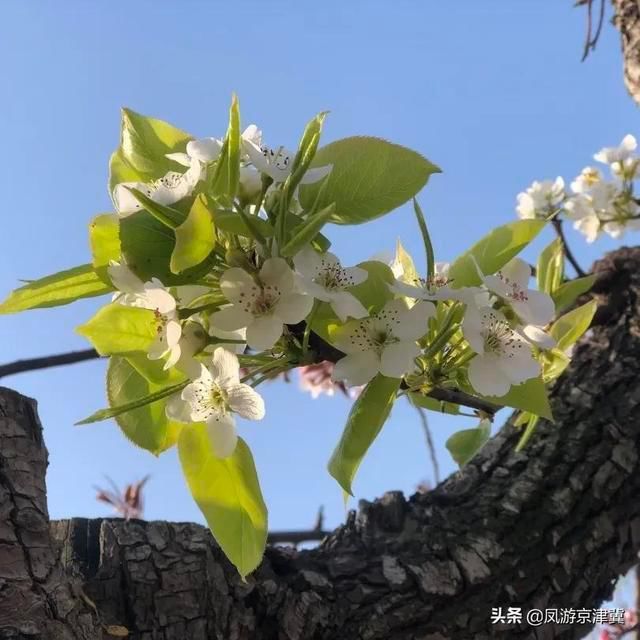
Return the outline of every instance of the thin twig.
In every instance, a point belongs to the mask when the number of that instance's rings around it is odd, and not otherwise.
[[[281,543],[290,543],[296,546],[302,542],[313,541],[320,541],[331,533],[324,530],[324,509],[322,505],[318,511],[314,528],[309,530],[303,531],[298,530],[294,531],[283,531],[269,532],[267,538],[268,543],[272,544]]]
[[[594,0],[581,0],[576,3],[576,6],[585,5],[587,6],[587,23],[585,41],[583,51],[583,55],[581,61],[584,62],[590,53],[590,52],[595,50],[600,37],[604,22],[605,12],[605,0],[600,0],[600,6],[598,18],[598,22],[596,27],[595,34],[593,34],[593,4]]]
[[[437,486],[440,482],[440,477],[439,466],[432,436],[429,426],[425,410],[422,408],[414,405],[419,415],[421,423],[425,436],[431,460],[435,482]]]
[[[552,221],[555,230],[562,243],[565,256],[573,267],[579,277],[583,277],[587,274],[580,266],[572,252],[569,246],[562,228],[562,222],[555,217]]]
[[[76,351],[42,357],[18,360],[0,366],[0,378],[19,373],[48,368],[62,365],[66,365],[99,358],[102,357],[93,349]]]

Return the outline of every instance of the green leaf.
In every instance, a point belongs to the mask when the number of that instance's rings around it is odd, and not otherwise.
[[[103,307],[87,322],[76,329],[77,333],[87,338],[101,356],[138,351],[146,351],[156,338],[157,334],[157,326],[154,311],[147,309],[126,306],[116,303],[112,303]]]
[[[225,554],[243,578],[259,566],[263,556],[267,535],[267,509],[263,499],[253,459],[249,448],[241,438],[233,455],[222,460],[214,456],[205,425],[185,425],[180,436],[178,446],[180,459],[185,477],[193,497],[205,517],[213,535]]]
[[[174,233],[146,211],[141,211],[120,220],[120,233],[122,253],[128,265],[138,277],[145,281],[156,277],[166,286],[185,284],[191,284],[195,281],[209,272],[215,263],[213,254],[198,265],[179,274],[174,274],[170,269],[170,259],[174,249],[175,242]]]
[[[561,284],[564,276],[564,250],[561,238],[556,238],[542,251],[538,259],[536,274],[538,289],[549,294],[553,294]]]
[[[136,357],[125,357],[115,356],[110,359],[107,375],[107,393],[110,406],[115,408],[139,403],[140,399],[154,397],[168,388],[180,389],[181,375],[174,369],[170,372],[164,372],[166,379],[162,384],[151,382],[140,373],[138,366],[146,367],[147,371],[158,369],[157,377],[161,377],[162,362],[148,360],[144,354]],[[154,401],[113,416],[125,436],[136,445],[157,455],[175,445],[183,425],[168,419],[165,412],[165,395]],[[143,361],[150,364],[147,368]]]
[[[161,120],[145,116],[126,108],[122,110],[121,133],[121,158],[135,170],[150,177],[160,177],[176,167],[167,157],[166,154],[185,150],[186,143],[193,138],[187,133]]]
[[[472,258],[472,255],[476,260],[481,270],[485,275],[494,274],[527,246],[538,234],[547,223],[543,220],[532,220],[528,219],[514,222],[496,228],[478,242],[470,249],[457,258],[451,265],[449,272],[449,277],[453,282],[453,286],[457,288],[478,285],[482,282]]]
[[[553,349],[547,350],[541,353],[543,372],[542,377],[545,384],[548,384],[559,377],[570,364],[570,358],[562,351],[554,347]]]
[[[435,399],[417,392],[409,393],[410,400],[415,406],[430,410],[430,411],[452,415],[460,415],[460,407],[456,404]]]
[[[486,443],[490,439],[491,425],[490,420],[481,420],[477,428],[458,431],[448,438],[445,444],[446,447],[457,464],[462,467],[472,459]]]
[[[202,193],[194,201],[187,218],[182,224],[175,229],[175,246],[171,257],[170,266],[171,272],[178,273],[202,263],[213,251],[215,244],[215,236],[212,216],[207,204],[206,198]]]
[[[253,237],[252,232],[248,227],[244,219],[236,212],[217,210],[213,212],[214,222],[217,229],[224,232],[249,238]],[[273,227],[266,221],[252,214],[252,223],[262,236],[267,237],[273,236],[274,232]]]
[[[339,442],[329,461],[328,468],[329,472],[338,482],[345,492],[352,495],[352,483],[356,473],[367,451],[382,428],[394,404],[397,392],[400,386],[400,379],[390,378],[378,374],[367,385],[355,402],[350,412],[345,429]]]
[[[140,205],[151,215],[165,226],[173,230],[185,222],[187,216],[181,212],[168,206],[156,202],[135,188],[128,188],[128,189]]]
[[[221,152],[212,181],[211,190],[214,198],[223,197],[225,202],[231,204],[238,190],[240,168],[241,144],[240,121],[239,107],[237,98],[234,93],[229,112],[229,124]]]
[[[417,220],[424,244],[427,267],[427,278],[429,282],[434,277],[435,271],[435,259],[433,247],[422,210],[416,198],[413,199],[414,212]]]
[[[89,237],[92,255],[92,264],[94,269],[99,276],[106,284],[111,285],[111,281],[108,275],[107,269],[111,261],[119,261],[121,252],[120,246],[119,229],[119,217],[115,214],[102,214],[93,218],[89,226]]]
[[[110,407],[97,411],[90,416],[76,423],[76,425],[83,425],[118,417],[158,402],[182,390],[187,385],[188,380],[165,387],[155,387],[135,370],[125,359],[116,357],[112,360],[114,369],[108,376],[108,392]],[[144,441],[144,437],[137,431],[141,429],[152,429],[147,422],[134,428],[136,418],[134,416],[129,423],[127,435],[133,440],[132,433],[140,441]],[[150,392],[140,396],[133,396],[138,391],[143,391],[148,388]],[[159,412],[153,412],[154,418],[159,418]],[[161,409],[164,413],[164,402]]]
[[[537,425],[539,421],[539,416],[535,415],[531,415],[527,414],[526,427],[516,447],[516,452],[521,452],[533,435],[535,431]]]
[[[122,149],[118,148],[110,157],[109,170],[109,178],[108,182],[109,188],[109,193],[112,194],[116,185],[125,182],[146,182],[150,177],[138,171],[129,164],[123,155]]]
[[[111,362],[116,358],[124,358],[138,374],[157,386],[163,388],[183,381],[186,377],[177,368],[173,367],[167,369],[163,368],[165,364],[164,360],[152,360],[148,358],[146,353],[141,352],[137,352],[121,356],[115,356],[111,358]],[[132,395],[132,398],[140,397],[146,394],[141,393]]]
[[[513,386],[507,394],[501,397],[487,397],[488,400],[496,404],[523,410],[528,411],[541,417],[553,420],[553,418],[546,388],[540,377],[530,379],[521,384]]]
[[[16,313],[25,310],[66,305],[79,299],[99,296],[113,291],[113,287],[107,284],[100,278],[91,265],[87,264],[67,270],[33,281],[11,293],[4,302],[0,303],[0,314]]]
[[[591,289],[596,279],[596,275],[592,274],[584,277],[574,279],[564,283],[551,295],[555,303],[557,313],[560,313],[572,305],[578,297]]]
[[[556,340],[558,349],[564,351],[574,344],[587,331],[590,326],[598,306],[596,301],[593,300],[567,313],[554,322],[550,330],[551,336]]]
[[[331,173],[324,181],[300,187],[300,201],[304,209],[311,209],[323,182],[327,183],[319,206],[323,208],[334,202],[337,208],[331,221],[338,224],[357,224],[366,222],[390,212],[411,199],[425,186],[431,174],[440,172],[439,168],[414,151],[378,138],[370,137],[350,137],[332,143],[318,150],[312,163],[311,167],[333,166]]]
[[[332,204],[327,207],[309,216],[296,230],[293,236],[284,246],[281,251],[281,254],[286,257],[293,256],[305,246],[313,241],[313,240],[320,231],[326,222],[332,217],[336,206]]]

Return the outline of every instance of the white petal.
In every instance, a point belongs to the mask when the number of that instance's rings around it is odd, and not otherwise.
[[[218,381],[221,386],[233,385],[239,383],[239,370],[240,366],[237,356],[233,353],[221,347],[217,347],[213,353],[211,367],[211,372],[214,379]]]
[[[315,278],[320,270],[322,259],[321,255],[310,246],[307,246],[295,255],[293,259],[295,268],[303,277],[310,279]]]
[[[115,288],[122,292],[134,294],[142,292],[144,289],[144,284],[131,270],[126,264],[122,263],[122,264],[112,261],[107,269],[108,274]]]
[[[181,348],[179,343],[168,349],[168,356],[163,368],[165,371],[173,367],[177,364],[181,357]]]
[[[398,317],[398,324],[394,326],[392,330],[394,335],[401,340],[416,340],[424,336],[428,330],[428,320],[435,315],[435,307],[431,302],[421,301],[414,305],[411,309],[407,309],[401,312]]]
[[[315,168],[309,169],[304,175],[301,181],[301,184],[309,184],[314,183],[320,180],[326,176],[332,171],[333,165],[326,165],[326,166]]]
[[[469,381],[476,392],[486,396],[502,396],[508,393],[511,386],[511,382],[498,366],[497,359],[492,356],[488,356],[477,355],[470,363],[468,370]]]
[[[380,366],[380,360],[376,354],[372,351],[366,351],[358,353],[350,354],[339,360],[335,366],[332,375],[333,379],[339,381],[346,381],[355,386],[362,385],[368,382],[379,372]]]
[[[188,156],[202,162],[207,163],[218,159],[222,146],[222,141],[211,137],[188,141],[186,149]]]
[[[330,294],[331,307],[343,323],[350,317],[357,319],[368,317],[368,311],[355,296],[345,291]]]
[[[171,320],[166,323],[164,330],[164,338],[168,348],[171,348],[175,346],[179,343],[182,333],[182,327],[179,321]]]
[[[385,347],[382,353],[381,358],[380,373],[386,376],[394,378],[399,378],[415,369],[414,359],[420,354],[420,347],[414,342],[399,342]]]
[[[262,131],[254,124],[250,124],[241,134],[242,139],[252,142],[259,147],[262,142]]]
[[[283,258],[269,258],[264,263],[260,271],[260,280],[267,285],[278,288],[282,295],[292,290],[294,286],[294,273]]]
[[[285,324],[296,324],[300,322],[308,316],[312,309],[314,300],[312,296],[302,294],[292,293],[282,297],[275,306],[273,313]]]
[[[270,315],[256,318],[247,328],[247,344],[253,349],[260,351],[271,349],[282,335],[283,327],[283,321],[274,315]]]
[[[265,157],[259,143],[257,144],[253,139],[245,138],[243,135],[242,142],[242,150],[248,155],[251,162],[256,168],[263,173],[269,173],[269,163]]]
[[[236,433],[234,417],[228,414],[220,414],[216,413],[207,420],[207,431],[211,444],[214,455],[218,458],[226,458],[230,456],[234,453],[237,443],[238,438]]]
[[[553,318],[555,314],[555,305],[552,298],[547,294],[543,292],[535,290],[527,290],[527,301],[511,301],[512,308],[525,323],[539,326],[543,326],[549,323]]]
[[[235,384],[225,389],[230,409],[244,418],[252,420],[261,420],[265,414],[265,407],[263,398],[251,387],[245,384]]]
[[[518,339],[512,341],[509,345],[507,355],[500,357],[499,362],[499,366],[506,377],[514,384],[519,384],[531,378],[537,377],[540,373],[541,368],[539,363],[533,356],[530,344],[526,340]]]
[[[165,155],[165,157],[185,167],[191,167],[191,159],[187,153],[170,153]]]
[[[171,420],[183,423],[187,423],[191,422],[191,408],[188,402],[182,399],[179,393],[177,393],[168,399],[165,408],[165,412],[168,419]]]
[[[252,322],[253,318],[252,314],[244,310],[240,305],[234,304],[213,313],[209,319],[214,328],[223,331],[234,331],[246,327]]]
[[[154,310],[161,314],[165,315],[170,314],[176,310],[176,302],[172,295],[164,288],[151,283],[145,283],[144,288],[144,292],[139,296],[143,302],[144,306],[148,309]]]
[[[395,294],[414,299],[427,299],[431,297],[425,289],[405,283],[397,279],[394,284],[389,285],[390,291]]]
[[[358,285],[367,280],[369,274],[366,270],[359,267],[350,267],[344,269],[345,274],[349,282],[348,286],[354,286]]]
[[[519,258],[514,258],[510,261],[499,270],[504,279],[511,283],[515,283],[518,287],[526,290],[531,276],[531,268],[527,263]]]
[[[247,295],[249,291],[258,289],[257,285],[251,276],[243,269],[237,267],[233,267],[224,272],[220,279],[220,288],[224,296],[231,302],[239,302],[242,295]]]
[[[542,349],[550,349],[556,346],[556,341],[553,337],[537,326],[531,325],[527,325],[522,328],[521,333],[529,342]]]

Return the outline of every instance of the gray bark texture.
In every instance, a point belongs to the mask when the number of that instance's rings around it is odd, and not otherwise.
[[[507,424],[471,463],[430,492],[406,498],[394,491],[373,502],[361,502],[357,512],[312,551],[270,546],[259,569],[243,583],[204,527],[182,523],[76,519],[48,523],[44,481],[46,454],[33,402],[11,391],[0,389],[0,639],[93,639],[115,637],[127,631],[134,640],[456,640],[498,638],[538,640],[582,638],[589,629],[576,625],[491,625],[491,607],[556,608],[597,608],[612,592],[615,579],[636,563],[640,542],[640,249],[619,249],[594,265],[598,278],[593,294],[600,304],[593,327],[576,347],[571,366],[551,392],[555,423],[543,421],[528,448],[516,454],[517,431]]]
[[[614,24],[620,33],[624,68],[624,79],[628,92],[636,103],[640,105],[640,0],[612,0],[614,11]]]

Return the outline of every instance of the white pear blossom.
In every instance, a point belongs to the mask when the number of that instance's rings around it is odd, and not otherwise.
[[[321,301],[328,302],[341,321],[345,322],[349,316],[357,319],[367,317],[368,311],[353,294],[346,290],[367,280],[368,274],[367,270],[357,267],[344,268],[335,254],[328,252],[320,254],[309,246],[299,252],[293,259],[295,268],[300,275],[300,287],[306,293]]]
[[[175,161],[179,157],[184,161],[183,156],[189,159],[188,169],[182,173],[174,171],[167,172],[162,178],[151,183],[137,182],[128,182],[117,184],[113,191],[113,199],[116,210],[121,217],[127,217],[143,208],[129,189],[135,189],[141,192],[156,203],[169,206],[181,200],[190,195],[202,177],[202,165],[200,160],[196,158],[191,158],[186,154],[167,154]]]
[[[208,367],[201,364],[199,376],[184,388],[181,393],[170,398],[166,406],[166,413],[170,419],[182,422],[205,422],[214,454],[221,459],[233,455],[237,442],[234,414],[252,420],[261,420],[265,414],[264,400],[251,386],[239,382],[239,363],[236,355],[223,348],[217,348]]]
[[[484,306],[488,304],[489,294],[481,287],[463,287],[456,289],[451,286],[453,282],[449,277],[450,264],[446,262],[436,262],[434,266],[434,275],[432,279],[420,278],[415,278],[412,284],[399,279],[389,287],[392,292],[405,297],[420,300],[442,301],[447,300],[457,301],[476,306]]]
[[[251,125],[251,131],[247,130],[242,139],[243,149],[256,169],[272,178],[275,184],[284,182],[291,173],[295,153],[283,147],[271,148],[262,143],[262,133],[255,125]],[[330,173],[332,166],[328,165],[321,167],[308,169],[302,179],[300,184],[308,184],[317,182]]]
[[[540,366],[533,356],[530,344],[510,326],[504,315],[499,311],[487,307],[481,310],[469,308],[462,323],[462,331],[471,348],[477,355],[471,360],[468,370],[469,382],[478,393],[487,396],[504,396],[512,385],[517,385],[540,374]]]
[[[600,220],[593,206],[591,198],[583,193],[580,193],[570,199],[565,205],[565,211],[568,217],[574,221],[574,228],[585,235],[586,241],[591,244],[596,240],[601,230]]]
[[[109,276],[119,293],[114,295],[114,301],[127,306],[137,307],[154,311],[157,330],[157,336],[148,351],[148,359],[157,360],[167,357],[163,369],[168,369],[177,363],[181,355],[181,345],[182,327],[177,315],[176,300],[158,279],[154,278],[148,282],[144,282],[135,275],[126,264],[112,261],[108,269]]]
[[[518,258],[514,258],[505,265],[494,275],[485,276],[478,267],[479,273],[486,287],[509,304],[514,311],[524,323],[539,326],[544,326],[552,320],[555,314],[555,306],[551,297],[547,294],[538,290],[529,289],[528,285],[531,275],[530,265]]]
[[[574,193],[579,194],[587,194],[593,187],[593,186],[602,180],[602,176],[599,170],[596,168],[588,166],[584,168],[580,174],[571,183],[571,188]]]
[[[400,300],[392,300],[370,318],[351,321],[341,328],[335,340],[335,345],[347,355],[336,363],[333,373],[334,380],[345,380],[355,386],[364,384],[380,373],[388,377],[399,378],[415,369],[414,361],[421,351],[416,341],[428,332],[428,319],[436,314],[434,305],[428,302],[419,302],[410,309]]]
[[[246,327],[246,337],[248,345],[252,348],[260,351],[272,348],[281,336],[285,324],[298,324],[309,314],[313,305],[313,297],[296,292],[294,273],[282,258],[269,258],[264,263],[258,275],[253,277],[243,269],[236,267],[227,270],[220,279],[220,289],[232,305],[215,312],[211,317],[211,326],[224,331],[232,331]]]
[[[623,138],[621,144],[617,147],[603,148],[593,156],[596,161],[610,166],[612,173],[616,176],[631,180],[635,176],[638,165],[639,159],[635,154],[637,146],[637,141],[633,135],[629,134]]]
[[[534,181],[530,187],[524,192],[518,194],[517,199],[518,203],[516,209],[519,217],[522,219],[545,218],[557,210],[565,198],[564,181],[561,177],[557,177],[554,182],[550,180],[540,181]]]

